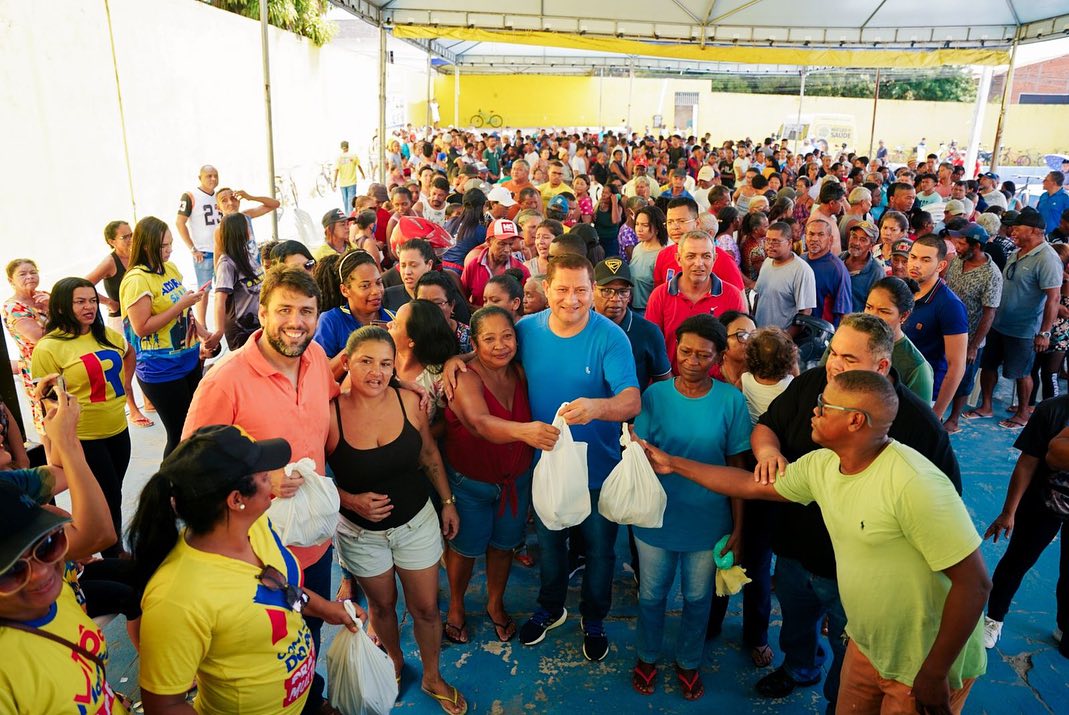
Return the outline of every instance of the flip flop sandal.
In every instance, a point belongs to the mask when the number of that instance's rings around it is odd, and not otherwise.
[[[1008,430],[1017,430],[1021,429],[1026,426],[1024,423],[1020,423],[1012,419],[1006,419],[998,422],[998,427]]]
[[[632,672],[632,687],[640,694],[648,696],[653,694],[655,690],[654,682],[658,674],[658,672],[655,664],[646,663],[640,660],[635,665]]]
[[[142,415],[142,417],[138,419],[134,418],[128,418],[129,422],[134,426],[140,428],[148,428],[154,426],[154,421],[149,418]]]
[[[755,647],[751,649],[750,656],[755,667],[762,668],[770,666],[774,658],[774,653],[768,644]]]
[[[447,696],[439,695],[425,688],[420,688],[424,693],[433,698],[447,715],[465,715],[468,710],[468,705],[465,701],[462,708],[459,712],[454,712],[460,701],[460,695],[455,686],[450,686],[453,694],[451,698]]]
[[[685,674],[687,672],[677,665],[676,668],[676,675],[679,682],[682,687],[682,692],[685,699],[689,701],[694,701],[701,698],[704,694],[704,687],[700,675],[700,671],[696,669],[692,671],[689,677]]]
[[[509,616],[503,624],[496,622],[487,610],[486,616],[495,629],[495,632],[500,642],[509,642],[516,636],[516,626],[514,620]],[[501,632],[507,633],[508,637],[501,637]]]
[[[453,643],[460,644],[466,644],[470,641],[466,628],[466,622],[458,626],[446,621],[443,626],[443,634],[446,639]]]
[[[967,420],[982,419],[990,419],[995,415],[984,415],[980,414],[975,410],[969,410],[961,415],[962,418]]]

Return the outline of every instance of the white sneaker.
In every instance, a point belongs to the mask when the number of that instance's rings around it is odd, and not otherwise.
[[[1061,644],[1063,635],[1062,629],[1056,627],[1052,633],[1052,637],[1056,643]]]
[[[993,620],[985,615],[984,620],[984,645],[986,649],[990,649],[994,648],[1000,638],[1003,627],[1003,622]]]

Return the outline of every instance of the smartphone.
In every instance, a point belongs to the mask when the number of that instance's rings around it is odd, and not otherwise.
[[[390,321],[376,320],[372,319],[370,322],[371,325],[387,328]]]
[[[60,374],[56,381],[46,394],[42,397],[42,401],[49,400],[54,401],[58,401],[58,394],[66,392],[65,378]]]
[[[209,280],[198,288],[198,292],[203,292],[207,290],[211,285],[213,280]]]

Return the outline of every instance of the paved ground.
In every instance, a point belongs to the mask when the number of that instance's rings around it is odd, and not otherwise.
[[[628,573],[618,566],[612,614],[606,628],[613,645],[607,660],[590,665],[582,656],[577,614],[536,647],[497,643],[484,615],[485,581],[480,561],[466,605],[473,643],[463,646],[446,644],[442,657],[443,674],[467,695],[473,712],[506,713],[575,713],[611,710],[621,713],[696,713],[716,710],[734,713],[820,713],[824,704],[818,688],[806,688],[781,701],[766,701],[752,695],[752,684],[766,671],[755,670],[741,644],[741,600],[734,598],[722,636],[707,646],[702,670],[707,693],[699,703],[684,702],[675,683],[662,680],[654,697],[639,696],[629,686],[629,672],[635,658],[636,591]],[[1054,601],[1058,544],[1046,550],[1035,569],[1028,574],[1007,619],[1002,642],[990,654],[988,673],[975,686],[966,711],[970,713],[1065,713],[1069,662],[1058,654],[1050,635],[1054,622]],[[998,428],[994,420],[968,421],[953,441],[962,466],[966,504],[981,533],[1000,510],[1008,478],[1017,455],[1011,446],[1015,434]],[[134,459],[126,481],[125,510],[128,518],[142,484],[156,467],[163,443],[163,429],[158,426],[134,432]],[[138,662],[119,619],[106,628],[114,659],[109,671],[114,686],[128,693],[136,690]],[[408,620],[401,628],[408,663],[397,710],[414,713],[441,712],[418,690],[418,657]],[[515,565],[507,598],[518,623],[536,606],[537,570]],[[982,552],[992,571],[1005,546],[986,543]],[[771,640],[775,648],[779,626],[779,611],[773,610]],[[574,580],[568,602],[574,609],[578,600],[578,579]],[[677,621],[670,618],[668,636],[672,638]],[[325,629],[325,641],[329,643],[334,629]],[[627,551],[621,541],[617,550],[621,557]],[[448,593],[443,571],[442,594]]]

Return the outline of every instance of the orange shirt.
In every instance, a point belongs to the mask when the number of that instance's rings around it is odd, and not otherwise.
[[[258,344],[263,329],[254,332],[244,346],[213,367],[201,382],[193,397],[183,430],[183,440],[200,427],[216,424],[239,425],[254,439],[286,438],[292,449],[291,463],[307,456],[315,462],[317,474],[326,474],[325,448],[330,426],[330,401],[339,394],[339,388],[331,372],[326,354],[318,343],[310,343],[300,359],[297,388],[266,360]],[[319,560],[330,544],[330,540],[313,547],[290,547],[303,566],[307,567]]]

